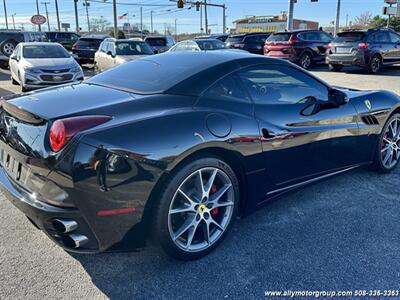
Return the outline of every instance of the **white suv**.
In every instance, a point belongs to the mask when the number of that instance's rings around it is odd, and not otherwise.
[[[106,38],[101,44],[98,50],[95,54],[95,60],[94,62],[96,71],[101,72],[107,70],[116,66],[124,63],[128,61],[135,60],[153,54],[152,50],[147,43],[140,39],[122,39]]]

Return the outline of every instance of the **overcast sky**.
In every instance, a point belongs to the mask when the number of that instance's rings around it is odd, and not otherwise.
[[[172,26],[177,18],[178,33],[199,31],[200,25],[200,15],[195,8],[178,10],[175,3],[165,0],[117,0],[118,6],[118,14],[121,15],[127,12],[130,14],[130,20],[131,24],[140,22],[140,5],[143,5],[143,22],[148,29],[150,25],[150,11],[154,11],[153,23],[156,30],[163,31],[165,24]],[[233,27],[232,21],[246,16],[261,15],[276,15],[287,10],[287,0],[209,0],[209,2],[217,4],[225,3],[227,7],[227,27]],[[295,18],[317,21],[322,25],[327,25],[335,18],[336,0],[321,0],[317,3],[312,3],[308,0],[298,0],[295,9]],[[341,23],[345,24],[347,14],[350,21],[363,12],[368,11],[375,15],[381,13],[384,0],[342,0]],[[12,27],[12,14],[16,14],[15,19],[18,29],[23,22],[26,29],[32,30],[29,20],[31,15],[36,12],[35,0],[5,0],[7,4],[9,26]],[[94,0],[97,2],[90,2],[89,14],[91,18],[103,16],[112,22],[112,4],[100,3],[105,0]],[[75,24],[73,0],[58,0],[61,22],[70,23],[73,29]],[[222,8],[209,7],[209,27],[215,32],[222,30]],[[56,26],[55,0],[39,0],[41,14],[45,15],[44,1],[51,2],[48,5],[50,24],[52,28]],[[85,30],[87,26],[85,11],[83,0],[79,0],[78,7],[80,26]],[[3,6],[0,0],[0,27],[5,27],[4,13]],[[125,20],[119,21],[119,25],[124,24]],[[106,0],[106,2],[112,2],[112,0]]]

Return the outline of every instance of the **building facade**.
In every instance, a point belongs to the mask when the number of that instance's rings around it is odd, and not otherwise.
[[[282,15],[278,16],[254,16],[236,20],[233,22],[236,28],[235,31],[236,33],[259,32],[273,32],[284,31],[286,28],[286,15]],[[320,23],[306,20],[294,19],[293,22],[293,29],[318,29]]]

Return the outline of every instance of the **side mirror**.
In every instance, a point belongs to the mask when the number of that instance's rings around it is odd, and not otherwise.
[[[347,94],[339,90],[335,89],[330,89],[328,93],[328,98],[329,102],[336,106],[341,106],[347,104],[349,101]]]
[[[158,50],[154,50],[153,52],[154,54],[158,54],[160,52]]]
[[[115,57],[116,56],[112,51],[108,51],[107,54],[108,55],[112,56],[110,57]]]
[[[11,53],[10,59],[17,61],[18,61],[17,55],[14,53],[12,55]]]

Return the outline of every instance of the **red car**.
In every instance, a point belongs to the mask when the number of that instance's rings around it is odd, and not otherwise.
[[[331,35],[325,32],[318,30],[298,30],[296,31],[289,31],[274,33],[266,40],[264,47],[264,55],[272,57],[276,57],[289,60],[292,62],[296,63],[305,69],[309,69],[313,63],[321,62],[325,62],[326,52],[327,54],[328,44],[334,39]]]

